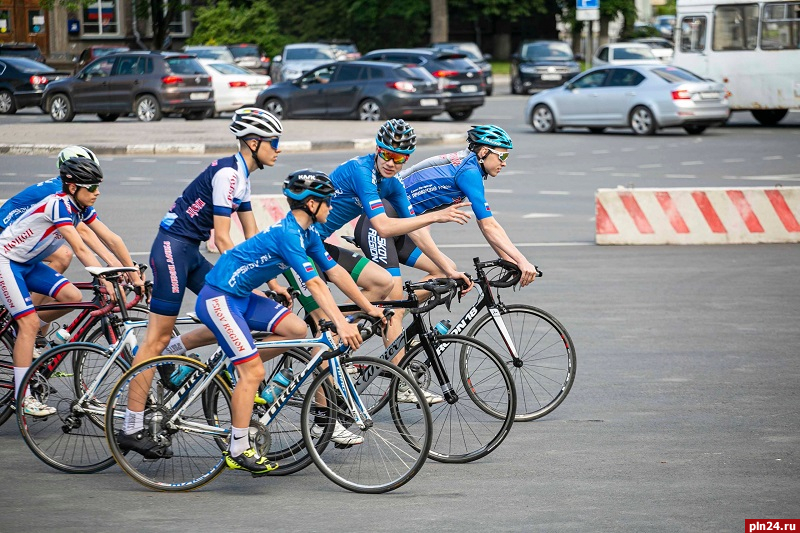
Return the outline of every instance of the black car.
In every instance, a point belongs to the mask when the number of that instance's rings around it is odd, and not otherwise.
[[[159,52],[133,51],[98,58],[79,71],[75,76],[48,84],[43,95],[44,108],[55,122],[70,122],[77,113],[96,113],[104,121],[114,121],[121,115],[134,113],[140,121],[146,122],[160,120],[164,113],[178,113],[190,120],[199,120],[214,112],[214,104],[211,78],[192,55],[173,52]]]
[[[43,91],[49,82],[69,76],[68,72],[58,72],[53,68],[33,60],[21,57],[0,57],[0,114],[13,114],[19,109],[41,105]]]
[[[441,42],[439,43],[433,43],[430,47],[433,49],[454,51],[465,54],[471,60],[481,69],[486,87],[486,92],[487,96],[493,95],[493,73],[490,61],[492,57],[491,54],[483,54],[476,43],[468,42]]]
[[[24,57],[41,63],[45,63],[45,58],[40,49],[35,43],[0,43],[0,58],[11,57]]]
[[[580,58],[574,56],[571,48],[565,42],[537,40],[537,41],[523,42],[517,52],[512,55],[511,66],[511,94],[525,94],[563,85],[582,70],[577,62]]]
[[[374,121],[392,118],[427,118],[445,111],[442,94],[434,77],[422,68],[404,65],[355,60],[331,63],[315,68],[296,79],[275,84],[260,93],[255,104],[281,118],[326,119],[349,118]]]
[[[485,84],[480,68],[463,54],[454,52],[429,49],[383,49],[370,52],[361,58],[365,60],[382,61],[421,66],[433,75],[438,81],[444,95],[446,112],[456,121],[463,121],[468,119],[476,108],[484,104],[486,95]]]

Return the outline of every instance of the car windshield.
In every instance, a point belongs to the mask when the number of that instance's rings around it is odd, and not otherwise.
[[[256,46],[231,46],[229,49],[232,54],[235,58],[248,57],[256,56],[260,57],[260,54]]]
[[[312,60],[331,60],[335,59],[333,51],[329,49],[314,47],[316,48],[291,48],[286,51],[285,61]]]
[[[253,73],[243,68],[233,64],[225,63],[213,63],[208,65],[212,69],[222,74],[233,75],[252,75]]]
[[[187,75],[208,75],[202,67],[194,58],[188,57],[176,57],[174,58],[167,58],[166,63],[169,70],[172,74]]]
[[[38,73],[55,72],[55,69],[42,63],[30,59],[19,57],[12,60],[6,59],[4,60],[18,69],[21,73]]]
[[[651,71],[669,83],[678,83],[686,81],[697,82],[704,81],[703,79],[690,72],[680,68],[674,67],[663,67],[654,69]]]
[[[195,49],[187,48],[185,52],[190,53],[200,58],[207,59],[214,59],[228,62],[232,62],[233,56],[230,52],[226,50],[204,49]]]
[[[625,47],[615,48],[613,51],[613,58],[616,60],[646,60],[655,59],[652,50],[648,47],[645,46],[641,47],[632,47]]]
[[[574,58],[572,51],[566,43],[533,43],[524,45],[522,55],[525,59],[534,60],[573,60]]]
[[[124,47],[118,48],[102,48],[94,49],[93,53],[95,57],[100,57],[108,55],[119,52],[125,52],[129,50],[128,48]]]
[[[5,47],[0,50],[0,55],[3,55],[21,57],[35,59],[39,58],[41,54],[38,49],[34,48],[21,48]]]
[[[403,79],[425,81],[435,81],[435,79],[428,71],[421,67],[410,67],[404,66],[394,70],[399,78]]]
[[[477,45],[472,43],[447,44],[438,45],[437,48],[456,51],[462,53],[472,60],[484,61],[483,55]]]
[[[438,59],[444,69],[449,69],[459,71],[461,72],[469,70],[475,71],[476,65],[468,59],[461,57],[463,58],[442,59]]]

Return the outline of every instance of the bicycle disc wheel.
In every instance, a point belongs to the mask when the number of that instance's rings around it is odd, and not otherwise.
[[[527,305],[515,304],[501,307],[501,317],[510,338],[505,339],[489,312],[478,319],[467,335],[481,341],[500,354],[514,379],[517,397],[516,421],[529,421],[545,416],[561,404],[569,392],[574,382],[576,373],[576,353],[571,338],[562,324],[546,311]],[[506,341],[511,341],[519,357],[514,358]]]
[[[14,379],[12,355],[14,343],[14,339],[10,328],[0,335],[0,425],[6,422],[13,413],[13,408],[15,400],[14,395]]]
[[[219,375],[215,376],[204,392],[187,404],[188,398],[209,375],[209,368],[192,358],[177,356],[162,356],[136,365],[124,374],[111,391],[106,412],[106,434],[113,456],[124,471],[136,481],[149,488],[162,491],[184,491],[198,488],[214,479],[226,466],[221,452],[226,448],[231,422],[231,395],[227,384]],[[148,459],[134,451],[125,452],[120,449],[116,436],[122,429],[131,387],[137,384],[132,380],[141,374],[154,375],[143,391],[147,398],[144,414],[144,427],[157,442],[169,447],[172,456],[158,459]],[[177,391],[167,380],[175,367],[188,365],[193,371]],[[180,413],[174,422],[169,422],[176,413]]]
[[[28,387],[33,396],[41,402],[57,409],[55,414],[45,417],[26,416],[22,409],[17,410],[18,424],[25,442],[37,457],[52,467],[68,473],[94,473],[113,465],[114,461],[105,439],[103,420],[105,409],[105,399],[116,381],[128,367],[118,359],[112,362],[107,374],[91,397],[79,402],[86,389],[77,386],[81,381],[74,378],[79,371],[73,364],[80,360],[85,372],[93,376],[85,382],[91,385],[108,359],[110,354],[99,346],[86,343],[70,343],[51,349],[35,360],[23,379],[20,389],[20,396]]]
[[[341,487],[359,493],[381,493],[397,489],[414,477],[426,460],[432,437],[432,423],[430,411],[424,404],[421,409],[415,405],[398,403],[395,398],[400,383],[410,383],[417,395],[423,393],[405,373],[392,363],[374,358],[356,356],[347,358],[347,362],[358,368],[362,376],[375,376],[368,382],[354,375],[354,384],[360,389],[359,396],[366,409],[377,404],[388,392],[390,396],[384,407],[370,414],[371,422],[361,427],[355,423],[350,411],[339,402],[330,400],[340,394],[334,387],[328,373],[318,376],[312,384],[305,399],[302,414],[302,429],[313,461],[324,475]],[[341,437],[341,428],[346,428],[361,443],[351,444],[332,440]],[[324,393],[325,407],[318,401]]]
[[[434,460],[451,463],[466,463],[482,458],[498,447],[506,437],[514,421],[515,403],[514,383],[509,372],[497,354],[485,345],[473,339],[456,335],[442,335],[434,337],[434,350],[438,353],[453,389],[450,403],[435,374],[424,348],[420,345],[406,355],[400,365],[424,391],[441,401],[430,406],[434,427],[433,441],[429,455]],[[469,365],[462,364],[464,354],[468,354]],[[415,402],[417,397],[404,400]]]

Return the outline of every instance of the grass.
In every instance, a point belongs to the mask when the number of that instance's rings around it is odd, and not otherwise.
[[[510,75],[510,61],[492,61],[491,63],[494,76],[495,75]],[[580,61],[581,71],[583,71],[590,67],[589,62]]]

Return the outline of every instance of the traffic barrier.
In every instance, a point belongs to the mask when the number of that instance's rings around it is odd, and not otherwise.
[[[286,197],[282,195],[252,195],[251,202],[255,219],[258,226],[262,230],[283,219],[289,211],[288,203]],[[340,237],[345,236],[353,236],[356,218],[328,238],[326,242],[349,249],[355,248]],[[244,235],[238,216],[234,212],[230,231],[232,239],[235,245],[244,241]],[[207,247],[210,252],[218,253],[214,240],[213,229]]]
[[[655,189],[651,188],[633,189],[620,187],[615,189],[599,189],[596,194],[596,243],[604,245],[709,244],[796,243],[800,241],[800,187],[686,188]]]

